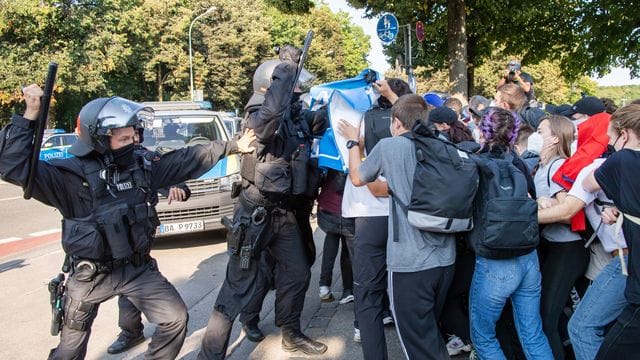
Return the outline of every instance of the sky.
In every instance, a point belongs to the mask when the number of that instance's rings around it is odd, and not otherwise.
[[[364,10],[359,9],[355,9],[349,6],[345,0],[325,0],[332,11],[337,12],[341,10],[350,14],[352,23],[362,27],[365,33],[370,36],[371,49],[367,59],[371,68],[383,73],[390,68],[385,59],[382,48],[382,44],[376,33],[377,18],[371,19],[363,19]],[[601,78],[592,78],[601,86],[615,86],[635,84],[640,84],[640,79],[631,79],[630,74],[628,69],[620,68],[613,68],[609,74]],[[403,36],[400,32],[399,36]]]

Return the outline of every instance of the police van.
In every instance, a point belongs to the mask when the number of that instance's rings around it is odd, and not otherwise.
[[[221,160],[200,178],[186,182],[191,191],[191,198],[185,202],[173,202],[169,206],[165,197],[159,194],[160,201],[156,208],[161,224],[155,233],[160,236],[224,228],[221,223],[222,216],[232,216],[235,200],[230,197],[231,185],[240,179],[240,156],[231,154]],[[146,102],[142,104],[153,108],[155,115],[152,127],[147,126],[144,131],[143,147],[161,152],[199,144],[205,144],[215,140],[229,141],[230,137],[222,119],[227,117],[226,113],[211,111],[209,102]]]
[[[55,129],[51,130],[45,130],[44,137],[38,159],[48,161],[54,159],[63,159],[73,156],[68,153],[68,149],[76,142],[78,138],[77,134],[71,133],[64,133],[64,131],[59,129]]]

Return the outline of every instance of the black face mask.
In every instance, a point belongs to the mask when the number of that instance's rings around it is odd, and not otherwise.
[[[292,94],[291,103],[297,103],[300,99],[302,94],[297,92],[295,92]]]
[[[602,156],[604,158],[606,158],[618,151],[615,149],[615,145],[620,137],[620,135],[617,136],[616,139],[613,144],[608,144],[606,149]]]
[[[121,169],[125,169],[133,165],[135,161],[134,152],[135,147],[133,143],[125,146],[121,148],[116,150],[111,150],[114,158],[114,163]]]
[[[609,144],[608,146],[607,144],[607,148],[605,151],[602,156],[603,158],[607,158],[611,155],[616,152],[616,150],[614,146]]]

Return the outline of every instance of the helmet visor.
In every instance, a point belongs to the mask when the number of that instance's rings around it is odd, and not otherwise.
[[[297,85],[301,90],[301,92],[305,93],[309,91],[313,84],[313,82],[316,78],[316,76],[312,74],[304,68],[302,68],[302,69],[299,76]]]
[[[109,135],[111,129],[122,128],[132,126],[136,129],[144,128],[147,123],[153,122],[154,114],[151,108],[142,106],[141,104],[119,97],[113,97],[104,105],[98,116],[98,134],[103,135]]]

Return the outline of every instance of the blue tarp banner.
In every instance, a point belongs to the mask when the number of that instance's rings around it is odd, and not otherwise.
[[[354,126],[359,127],[365,112],[370,109],[379,96],[365,80],[365,76],[372,70],[366,69],[356,77],[316,86],[310,89],[310,94],[312,98],[311,105],[318,105],[327,104],[330,123],[330,127],[325,133],[319,143],[317,154],[319,161],[319,166],[344,172],[349,169],[344,159],[349,155],[346,147],[346,139],[333,131],[340,120],[344,119]],[[382,78],[380,74],[376,73],[378,79]]]

